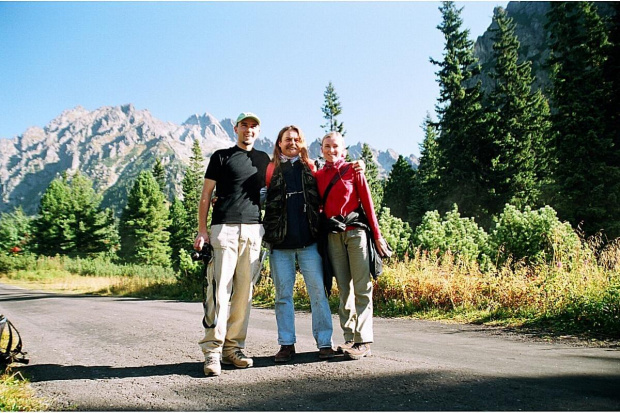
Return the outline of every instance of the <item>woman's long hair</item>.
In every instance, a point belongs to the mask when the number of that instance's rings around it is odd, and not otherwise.
[[[283,135],[288,131],[292,130],[298,133],[300,140],[298,144],[300,151],[299,155],[302,161],[308,165],[313,164],[309,157],[308,152],[307,143],[304,135],[300,128],[294,125],[289,125],[281,129],[278,135],[276,142],[274,146],[273,159],[274,167],[276,168],[281,164],[280,156],[282,152],[279,145],[282,141]]]

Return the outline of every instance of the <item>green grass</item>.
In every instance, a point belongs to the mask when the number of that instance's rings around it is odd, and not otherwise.
[[[29,385],[29,381],[18,372],[12,372],[9,368],[0,375],[0,411],[42,411],[47,410],[48,405],[45,400],[35,397],[32,390]]]

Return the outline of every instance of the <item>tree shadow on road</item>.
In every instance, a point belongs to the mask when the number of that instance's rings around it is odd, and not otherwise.
[[[616,411],[620,409],[620,395],[617,390],[620,383],[620,375],[568,375],[541,377],[489,376],[464,376],[459,372],[447,370],[427,371],[423,370],[370,376],[331,376],[301,375],[297,378],[286,377],[248,382],[242,379],[244,371],[240,371],[238,382],[219,378],[205,378],[202,372],[202,364],[198,362],[185,363],[132,367],[39,365],[23,368],[33,375],[32,383],[48,380],[110,379],[153,376],[183,375],[199,379],[180,383],[174,381],[166,393],[176,395],[159,406],[164,410],[175,410],[175,406],[184,405],[183,410],[250,411],[518,411]],[[121,398],[110,399],[109,395],[81,400],[80,410],[98,411],[121,410],[150,410],[147,406]]]
[[[111,379],[175,375],[182,375],[197,378],[205,377],[203,372],[202,361],[197,362],[185,362],[170,364],[119,367],[113,366],[93,366],[49,364],[35,364],[21,366],[20,370],[29,377],[31,382],[60,381],[90,379]],[[326,362],[318,358],[318,352],[304,352],[296,354],[292,360],[286,363],[278,363],[278,365],[284,364],[290,365]],[[253,369],[277,366],[272,356],[264,356],[262,357],[253,357],[254,363]],[[233,365],[222,365],[222,370],[236,370]],[[340,356],[329,360],[329,362],[345,361],[344,357]]]
[[[323,362],[335,362],[350,361],[345,359],[343,355],[338,355],[331,359],[326,360],[322,360],[318,358],[318,351],[313,351],[311,352],[300,352],[296,353],[290,361],[283,363],[275,363],[274,356],[253,357],[254,363],[254,368],[269,367],[280,365],[292,365],[307,364]]]
[[[31,382],[57,381],[89,379],[93,380],[98,379],[108,379],[176,375],[183,375],[196,378],[203,377],[202,362],[183,362],[179,363],[156,365],[123,367],[103,366],[67,365],[51,364],[37,364],[20,367],[20,370],[29,377]]]

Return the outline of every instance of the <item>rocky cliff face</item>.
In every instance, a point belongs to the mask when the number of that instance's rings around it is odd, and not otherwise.
[[[231,146],[233,142],[221,124],[209,114],[192,116],[180,126],[154,118],[147,110],[136,110],[131,104],[118,107],[104,107],[91,111],[78,107],[64,112],[44,128],[30,128],[23,134],[11,140],[0,140],[0,196],[3,212],[20,204],[27,213],[35,213],[41,196],[54,178],[65,171],[71,173],[78,170],[91,178],[97,190],[104,192],[104,205],[120,207],[133,180],[141,170],[153,167],[156,157],[161,158],[166,170],[170,193],[179,193],[184,167],[189,162],[193,140],[198,139],[207,158],[217,149]]]
[[[506,8],[507,16],[513,18],[516,26],[515,32],[520,43],[519,56],[519,61],[528,60],[532,62],[532,72],[535,77],[534,88],[544,88],[549,85],[549,77],[544,65],[549,55],[549,50],[547,44],[547,36],[544,26],[547,20],[545,15],[549,9],[549,2],[509,2]],[[487,92],[491,87],[492,81],[487,74],[494,66],[493,49],[493,39],[494,33],[490,30],[498,28],[496,24],[492,23],[484,34],[477,39],[474,48],[474,52],[479,59],[482,69],[481,79],[483,83],[483,87]]]
[[[169,196],[181,194],[181,183],[185,169],[189,163],[193,141],[198,140],[202,149],[206,167],[209,157],[215,150],[232,146],[235,142],[232,119],[224,119],[219,121],[209,114],[193,115],[180,125],[155,119],[147,110],[138,110],[130,104],[116,107],[103,107],[93,111],[78,107],[65,111],[44,128],[32,127],[14,139],[0,139],[0,212],[6,212],[19,205],[29,214],[37,213],[40,198],[52,180],[65,171],[72,173],[78,170],[93,180],[94,188],[104,195],[103,206],[113,206],[118,214],[124,205],[127,193],[140,171],[153,168],[156,158],[160,158],[165,168],[168,185],[167,190]],[[392,151],[374,151],[385,175],[399,156]],[[255,148],[273,153],[273,140],[261,137],[256,143]],[[361,154],[361,144],[357,144],[359,150]]]
[[[532,73],[535,77],[533,85],[534,89],[542,89],[543,94],[547,87],[551,86],[546,62],[549,56],[548,35],[544,27],[547,22],[546,15],[550,8],[550,1],[513,1],[508,3],[506,9],[507,15],[513,19],[516,25],[515,32],[520,43],[519,56],[519,62],[526,61],[532,61]],[[482,69],[482,73],[477,79],[482,80],[483,89],[488,92],[492,86],[492,81],[487,73],[491,70],[494,64],[493,51],[493,34],[491,30],[497,28],[496,24],[492,23],[484,34],[477,39],[474,48],[474,53],[479,59]],[[600,16],[611,16],[614,12],[608,2],[596,2]]]

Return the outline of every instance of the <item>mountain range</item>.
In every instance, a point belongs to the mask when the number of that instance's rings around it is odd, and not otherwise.
[[[199,141],[205,159],[205,168],[211,154],[216,150],[233,146],[236,141],[232,119],[218,120],[208,113],[191,115],[180,125],[162,121],[152,116],[148,110],[139,110],[130,104],[120,106],[99,108],[91,111],[78,107],[65,111],[43,128],[33,126],[14,139],[0,139],[0,212],[7,212],[20,205],[27,214],[36,214],[40,198],[53,179],[66,171],[72,173],[79,171],[92,179],[95,189],[103,195],[102,206],[112,206],[118,214],[124,205],[127,194],[134,180],[142,170],[153,168],[156,158],[160,158],[165,168],[167,185],[167,194],[170,199],[181,194],[181,183],[185,169],[189,162],[194,139]],[[399,155],[392,150],[380,151],[371,149],[379,167],[380,176],[386,177]],[[257,149],[272,153],[274,141],[261,136],[254,145]],[[311,158],[318,158],[320,145],[317,140],[309,144]],[[349,152],[354,159],[361,155],[362,143],[349,147]],[[409,162],[417,167],[417,159],[410,155]]]

